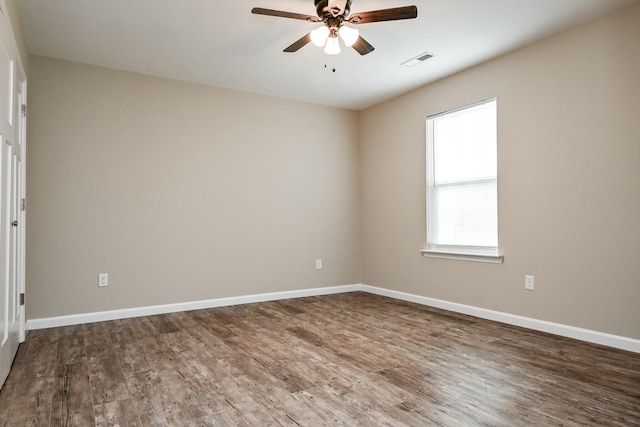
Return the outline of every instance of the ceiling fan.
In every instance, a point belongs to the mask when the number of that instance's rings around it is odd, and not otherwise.
[[[359,31],[343,24],[362,24],[376,22],[409,19],[417,18],[417,6],[407,6],[357,13],[349,16],[352,0],[314,0],[317,16],[275,10],[256,7],[252,9],[252,13],[256,14],[303,20],[315,23],[322,23],[323,25],[307,34],[283,50],[285,52],[295,52],[310,42],[319,47],[323,47],[326,54],[336,54],[340,52],[339,35],[347,47],[352,47],[361,55],[365,55],[373,51],[374,47],[359,35]]]

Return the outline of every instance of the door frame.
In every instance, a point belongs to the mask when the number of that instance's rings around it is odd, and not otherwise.
[[[25,280],[26,262],[26,166],[26,143],[27,103],[27,81],[18,70],[19,83],[20,88],[19,97],[18,130],[18,141],[19,151],[17,177],[17,194],[18,210],[17,251],[18,260],[17,265],[17,286],[20,297],[19,312],[19,343],[25,342],[26,336],[26,297],[26,284]]]

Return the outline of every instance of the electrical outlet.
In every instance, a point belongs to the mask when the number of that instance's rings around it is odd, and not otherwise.
[[[108,285],[108,273],[99,273],[98,276],[98,286],[101,287],[107,287]]]
[[[534,289],[534,276],[530,275],[525,275],[525,289],[528,290],[533,291]]]
[[[323,268],[322,265],[322,259],[316,259],[316,268],[317,270],[321,270]]]

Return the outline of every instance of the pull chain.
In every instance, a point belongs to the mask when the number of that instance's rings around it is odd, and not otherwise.
[[[336,72],[335,61],[335,57],[334,55],[330,55],[331,57],[332,66],[332,70],[330,70],[334,73]],[[325,61],[324,68],[326,69],[328,68],[326,59],[328,55],[325,54]]]

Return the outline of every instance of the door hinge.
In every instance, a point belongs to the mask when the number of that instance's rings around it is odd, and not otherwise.
[[[26,104],[21,104],[20,112],[21,116],[22,117],[26,117]]]
[[[20,304],[18,305],[23,306],[24,306],[25,302],[25,295],[26,294],[22,293],[20,295]]]
[[[21,203],[21,211],[25,211],[26,209],[26,198],[22,198]]]

